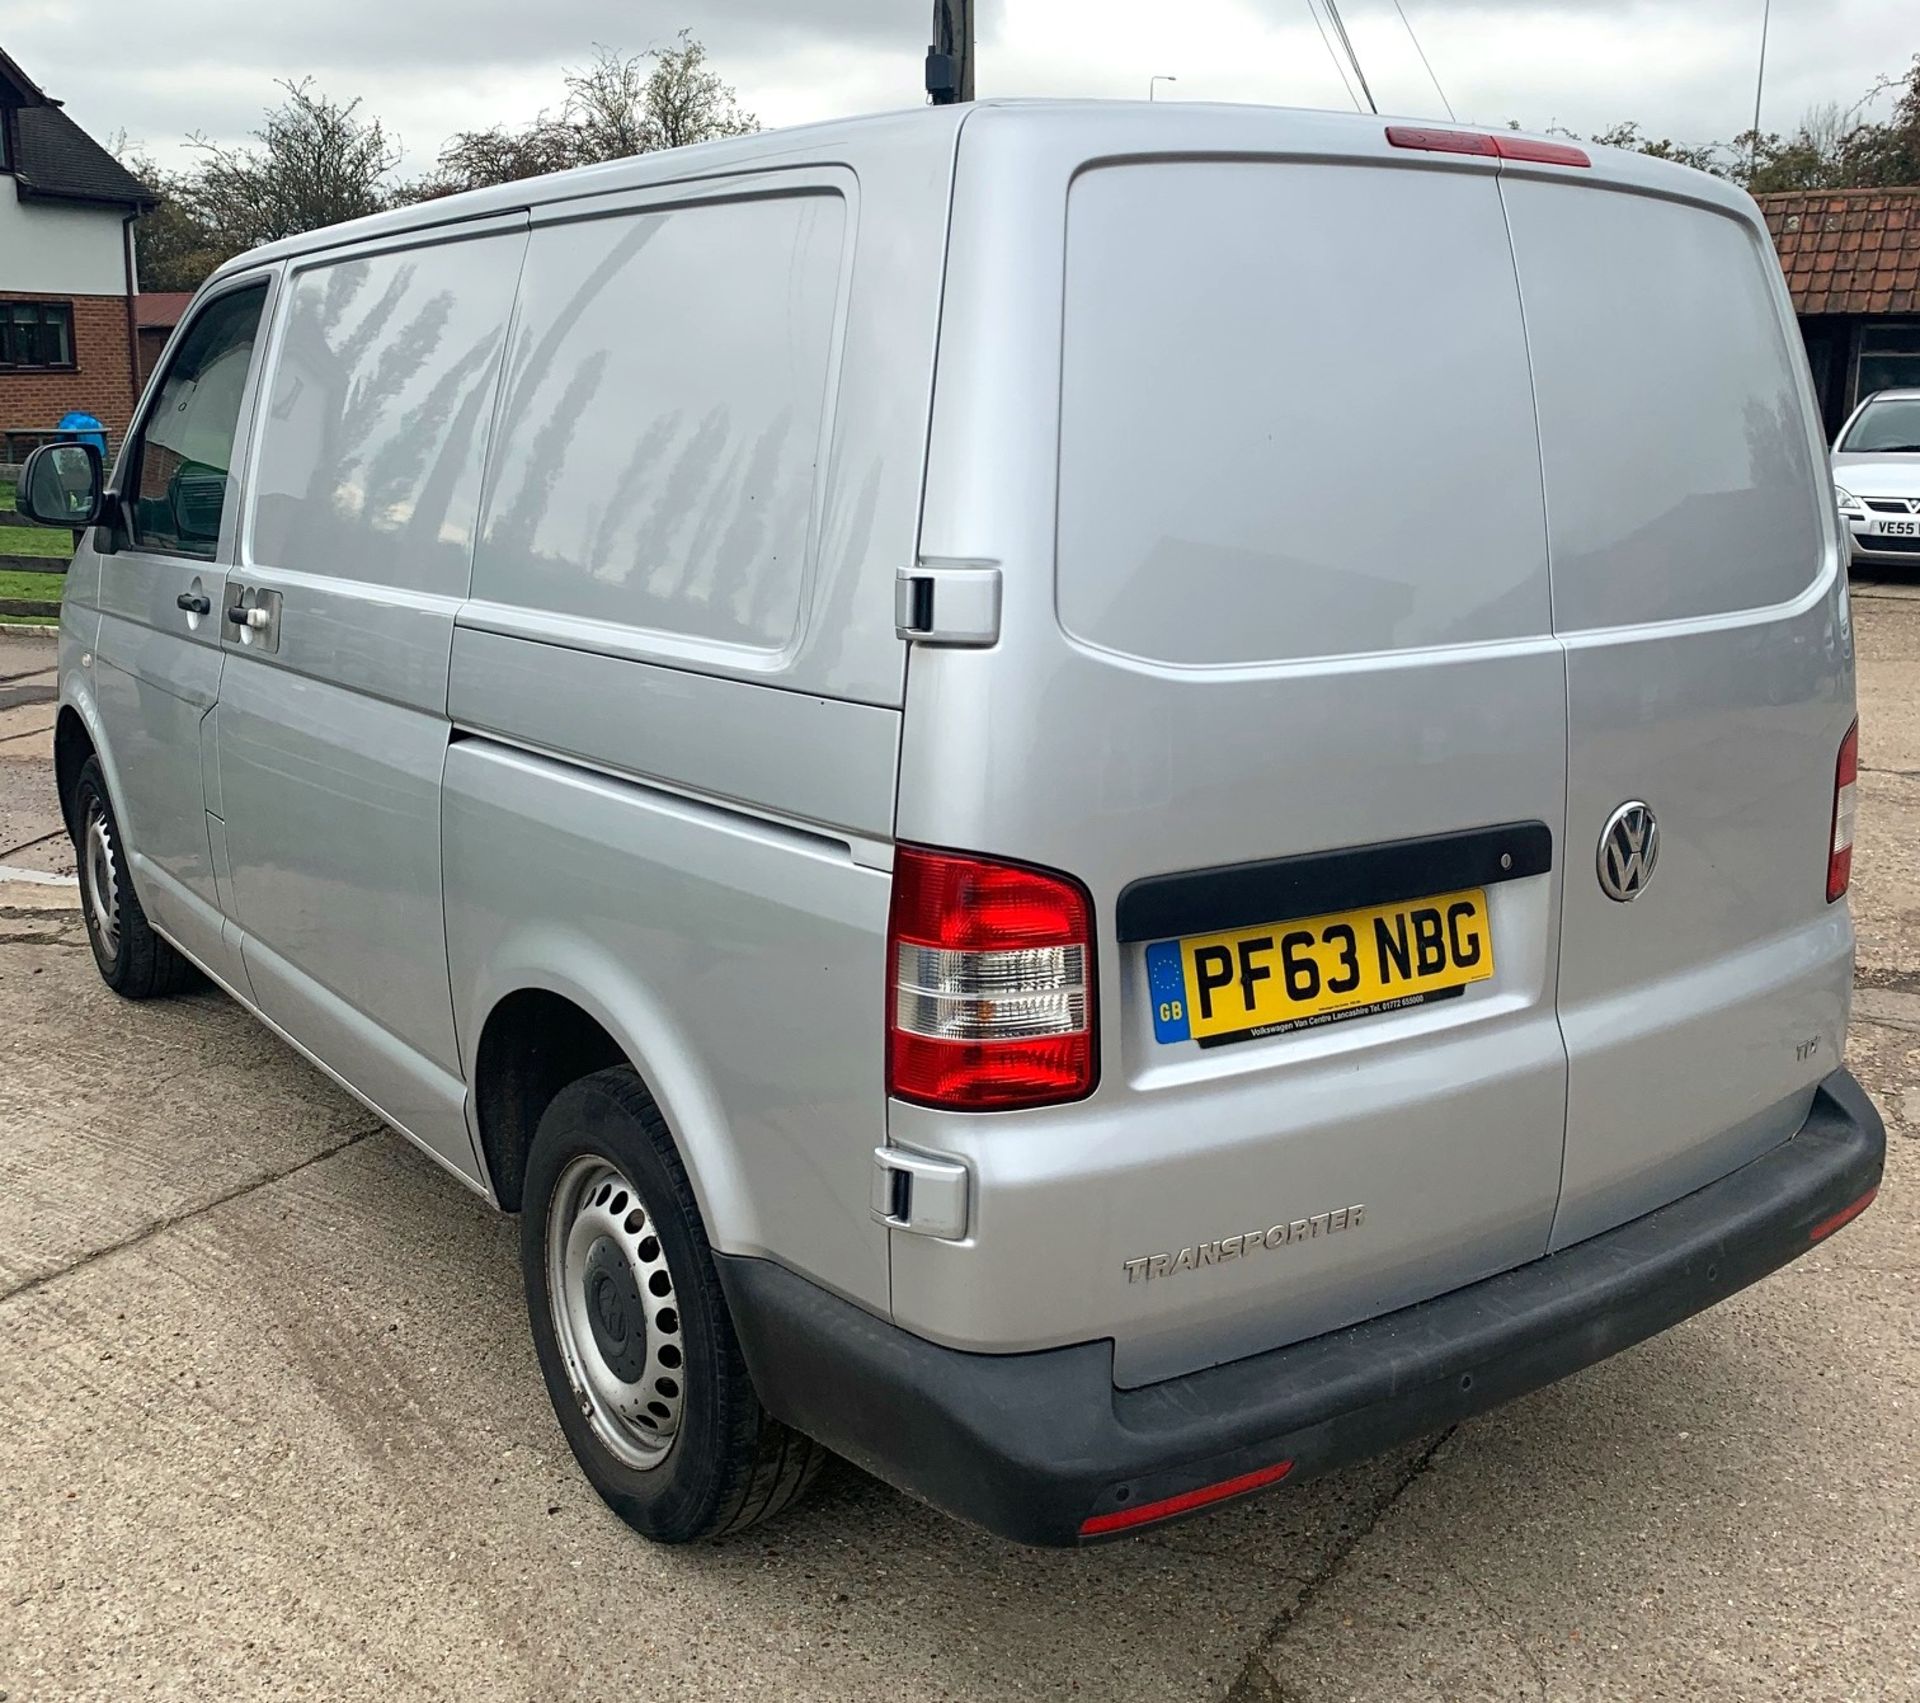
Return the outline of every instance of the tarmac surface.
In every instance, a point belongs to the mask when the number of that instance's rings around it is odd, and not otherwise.
[[[1024,1551],[964,1528],[837,1463],[798,1511],[718,1548],[666,1551],[647,1546],[603,1508],[576,1471],[549,1412],[527,1336],[511,1221],[493,1214],[218,994],[129,1006],[101,988],[82,937],[51,788],[51,641],[0,639],[0,1698],[748,1698],[1563,1699],[1920,1698],[1920,707],[1920,592],[1910,586],[1856,587],[1864,772],[1854,890],[1861,968],[1849,1060],[1888,1118],[1890,1167],[1880,1202],[1842,1236],[1725,1305],[1577,1377],[1391,1457],[1087,1554]]]

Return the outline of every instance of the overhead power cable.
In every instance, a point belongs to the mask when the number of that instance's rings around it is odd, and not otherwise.
[[[1394,0],[1396,10],[1435,89],[1450,120],[1455,120],[1455,114],[1450,104],[1400,0]]]
[[[1322,20],[1315,0],[1306,0],[1307,8],[1346,92],[1356,111],[1360,111],[1360,102],[1345,69]]]

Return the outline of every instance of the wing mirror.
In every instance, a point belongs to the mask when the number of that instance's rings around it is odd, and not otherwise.
[[[103,467],[99,449],[91,443],[70,442],[41,445],[29,455],[20,476],[16,497],[16,508],[24,518],[46,525],[81,529],[93,525],[100,517],[103,506]]]

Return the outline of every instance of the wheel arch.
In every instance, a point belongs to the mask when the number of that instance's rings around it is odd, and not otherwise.
[[[622,1062],[631,1066],[658,1107],[687,1171],[712,1245],[727,1252],[759,1247],[760,1238],[737,1162],[729,1147],[719,1103],[671,1021],[636,977],[602,961],[588,943],[570,940],[562,950],[554,941],[514,972],[505,973],[473,1006],[487,1014],[475,1031],[467,1066],[470,1114],[494,1199],[506,1211],[518,1211],[527,1155],[540,1116],[562,1087],[597,1069]],[[571,975],[548,966],[567,963]]]
[[[99,761],[124,841],[129,834],[123,790],[115,757],[93,690],[92,663],[72,660],[67,642],[63,639],[60,696],[55,731],[55,775],[63,819],[71,832],[72,787],[89,756]]]
[[[55,780],[61,815],[70,837],[77,831],[73,813],[73,796],[80,772],[89,758],[97,756],[97,745],[79,710],[72,703],[62,703],[57,716],[54,741]]]

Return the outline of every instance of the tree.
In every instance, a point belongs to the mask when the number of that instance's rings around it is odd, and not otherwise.
[[[1791,190],[1885,187],[1920,184],[1920,54],[1905,75],[1880,78],[1849,108],[1832,103],[1810,108],[1792,134],[1745,132],[1726,143],[1685,144],[1644,137],[1634,122],[1621,123],[1590,138],[1601,145],[1624,147],[1687,164],[1739,182],[1755,194]],[[1890,92],[1898,95],[1888,120],[1879,123],[1863,117],[1871,106]]]
[[[230,147],[213,143],[196,133],[188,141],[201,160],[176,181],[183,205],[228,257],[253,246],[380,210],[392,199],[386,181],[399,161],[400,148],[377,118],[361,118],[358,98],[343,104],[313,90],[311,79],[280,82],[288,99],[267,113],[255,147]]]
[[[649,56],[656,61],[645,88],[650,148],[672,148],[707,140],[750,133],[759,130],[758,117],[739,108],[735,90],[707,67],[705,47],[685,29],[679,32],[677,49],[653,49]]]
[[[570,139],[560,127],[547,122],[544,117],[517,131],[501,125],[488,130],[457,133],[442,149],[435,174],[411,186],[402,194],[415,199],[429,199],[463,190],[524,179],[567,168],[574,163],[569,151]]]
[[[1841,144],[1841,155],[1846,171],[1858,185],[1872,187],[1920,184],[1920,54],[1916,54],[1904,79],[1887,79],[1881,88],[1899,91],[1890,120],[1883,125],[1862,125],[1850,133]]]
[[[1718,144],[1683,144],[1668,138],[1652,139],[1641,135],[1637,123],[1629,121],[1592,136],[1591,140],[1599,145],[1633,150],[1655,157],[1672,160],[1699,169],[1724,175],[1723,148]]]
[[[735,90],[708,66],[705,46],[682,29],[675,46],[626,57],[598,44],[586,68],[564,74],[564,99],[557,113],[542,111],[529,125],[458,133],[441,151],[436,176],[415,193],[430,195],[516,180],[543,173],[758,130],[757,117],[740,109]]]
[[[227,259],[254,246],[407,202],[758,129],[758,122],[709,64],[704,46],[683,29],[672,46],[625,57],[598,45],[588,66],[564,74],[562,106],[522,127],[499,126],[456,134],[442,150],[433,176],[407,184],[392,181],[401,148],[379,119],[362,113],[359,98],[342,103],[315,89],[311,79],[279,82],[286,98],[267,112],[250,145],[219,145],[196,133],[187,139],[194,158],[182,170],[166,171],[120,137],[113,150],[160,198],[135,229],[142,286],[153,290],[194,288]]]
[[[155,204],[144,213],[134,228],[139,281],[143,290],[158,291],[192,290],[226,257],[218,252],[211,236],[186,205],[180,176],[161,167],[142,149],[131,144],[123,130],[107,140],[108,151],[157,198]]]

